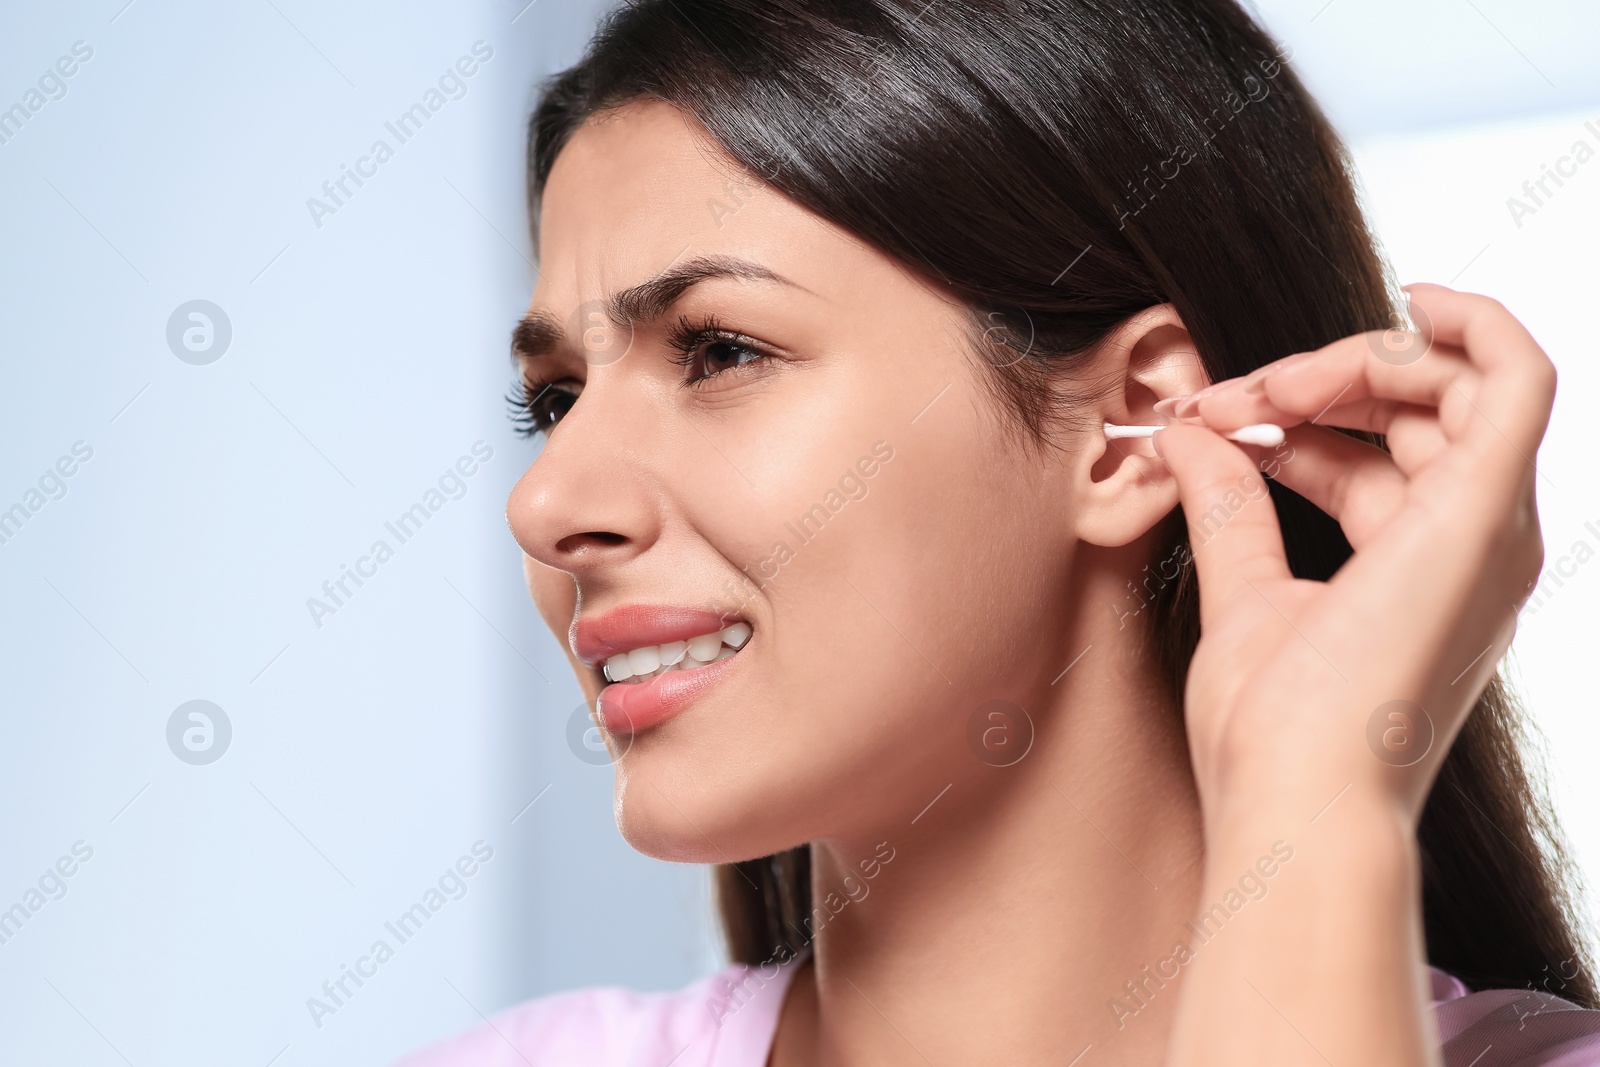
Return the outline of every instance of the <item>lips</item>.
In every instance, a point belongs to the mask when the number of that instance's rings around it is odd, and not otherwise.
[[[736,667],[740,658],[736,655],[713,663],[687,670],[677,670],[655,676],[642,683],[621,682],[608,684],[601,690],[597,705],[598,714],[606,729],[615,735],[631,735],[654,727],[682,711],[702,693]]]
[[[597,616],[575,619],[568,636],[575,654],[584,664],[597,669],[607,660],[628,653],[703,637],[744,621],[735,614],[664,606],[626,605]],[[608,732],[626,736],[651,728],[678,713],[733,668],[751,631],[746,624],[737,626],[739,649],[724,648],[722,657],[700,666],[684,667],[697,662],[692,657],[644,678],[612,682],[601,690],[596,709]],[[683,657],[682,644],[672,650]]]

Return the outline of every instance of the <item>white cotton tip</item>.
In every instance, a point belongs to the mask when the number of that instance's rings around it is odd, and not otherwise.
[[[1228,439],[1241,443],[1264,447],[1275,447],[1285,442],[1285,430],[1278,425],[1264,423],[1246,426],[1225,435]]]
[[[1266,447],[1276,447],[1285,441],[1285,432],[1283,428],[1274,424],[1262,423],[1249,425],[1223,435],[1229,439],[1240,443]],[[1156,425],[1120,425],[1107,422],[1103,424],[1105,436],[1110,440],[1150,437],[1161,427]]]
[[[1158,428],[1155,426],[1121,425],[1104,422],[1103,427],[1105,436],[1109,440],[1149,437]]]

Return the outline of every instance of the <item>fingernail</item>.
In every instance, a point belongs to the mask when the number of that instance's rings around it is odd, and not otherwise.
[[[1154,450],[1158,456],[1164,457],[1164,453],[1161,442],[1163,434],[1162,430],[1158,429],[1151,436],[1150,441]]]
[[[1270,366],[1251,379],[1244,385],[1242,392],[1248,395],[1258,396],[1264,394],[1266,379],[1284,367],[1280,364]]]
[[[1153,412],[1160,415],[1170,415],[1174,414],[1174,407],[1185,397],[1181,396],[1163,399],[1152,405]]]
[[[1195,414],[1199,407],[1200,397],[1204,394],[1197,393],[1185,397],[1177,398],[1172,411],[1172,415],[1177,418],[1188,418]]]
[[[1309,350],[1291,354],[1266,365],[1257,372],[1263,376],[1274,373],[1287,367],[1295,365],[1315,357],[1319,354],[1320,350]]]

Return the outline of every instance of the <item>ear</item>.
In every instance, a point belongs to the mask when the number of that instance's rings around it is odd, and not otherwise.
[[[1108,384],[1096,406],[1085,414],[1094,424],[1075,459],[1076,533],[1081,540],[1108,548],[1124,545],[1143,535],[1178,505],[1178,492],[1174,478],[1147,439],[1108,440],[1099,430],[1100,423],[1159,424],[1171,421],[1151,410],[1159,400],[1192,393],[1210,384],[1191,337],[1173,305],[1163,304],[1146,309],[1120,325],[1103,341],[1087,376]]]

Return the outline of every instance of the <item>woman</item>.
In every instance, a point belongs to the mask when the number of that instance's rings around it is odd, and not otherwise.
[[[671,996],[592,990],[535,1001],[413,1060],[418,1064],[1466,1064],[1600,1063],[1595,984],[1570,904],[1555,831],[1517,755],[1518,714],[1495,672],[1541,560],[1533,463],[1555,392],[1552,364],[1494,301],[1428,285],[1392,292],[1360,215],[1336,137],[1272,43],[1230,0],[975,0],[639,0],[610,18],[582,62],[549,85],[532,121],[528,160],[542,274],[514,341],[524,426],[547,437],[507,507],[535,602],[568,651],[616,762],[616,819],[631,845],[659,859],[715,864],[733,967]],[[1224,435],[1261,422],[1289,428],[1279,447],[1240,446]],[[1106,425],[1163,425],[1152,439],[1107,439]]]

